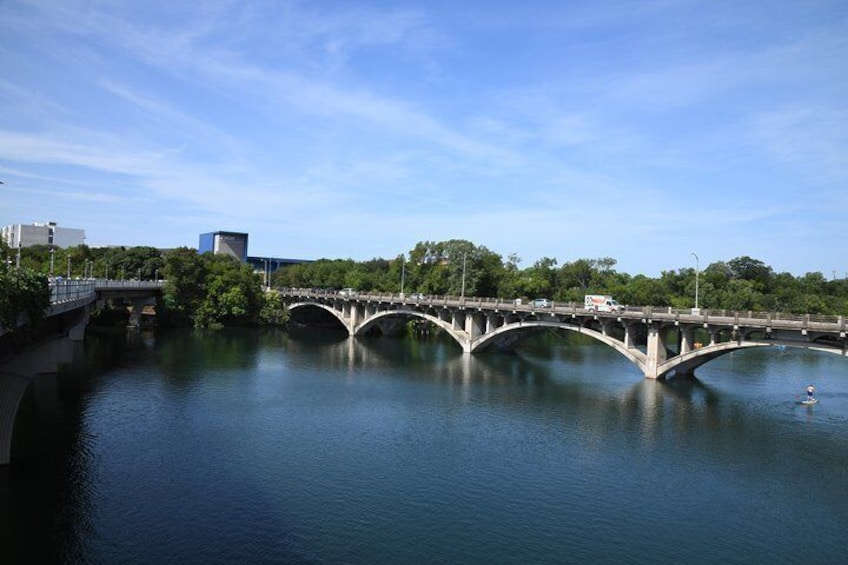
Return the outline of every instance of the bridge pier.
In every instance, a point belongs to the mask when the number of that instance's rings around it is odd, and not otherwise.
[[[132,299],[132,309],[131,311],[128,325],[132,328],[139,328],[141,325],[141,320],[144,308],[148,306],[155,306],[157,301],[155,297],[147,297],[149,298],[136,299]]]
[[[659,322],[649,322],[648,327],[648,331],[645,368],[645,377],[655,379],[659,377],[659,366],[667,360],[667,349],[662,330],[664,325]]]

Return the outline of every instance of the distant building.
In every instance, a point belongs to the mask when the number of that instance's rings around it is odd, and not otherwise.
[[[210,252],[214,254],[225,254],[233,256],[243,262],[247,261],[248,239],[248,233],[218,231],[200,234],[198,251],[201,253]]]
[[[59,227],[55,221],[45,223],[34,223],[30,225],[16,224],[0,228],[0,236],[11,248],[26,247],[37,245],[45,245],[60,248],[74,247],[85,244],[85,233],[84,229],[65,228]]]
[[[254,271],[265,275],[266,284],[271,273],[284,266],[311,262],[311,260],[271,257],[262,257],[248,256],[248,233],[219,231],[200,234],[198,249],[199,253],[211,252],[215,254],[225,254],[233,256],[243,262],[250,264]]]

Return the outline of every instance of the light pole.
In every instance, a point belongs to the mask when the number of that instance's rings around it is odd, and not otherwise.
[[[696,262],[695,277],[695,309],[698,310],[699,306],[699,259],[698,255],[694,252],[690,253],[695,257]]]
[[[67,280],[70,280],[71,276],[71,258],[69,254],[67,257]]]
[[[465,294],[466,269],[467,253],[463,253],[463,269],[462,273],[461,292],[461,298],[465,299],[464,298]]]
[[[402,272],[401,279],[400,294],[402,298],[404,295],[405,272],[405,256],[403,253],[401,257],[402,261]]]

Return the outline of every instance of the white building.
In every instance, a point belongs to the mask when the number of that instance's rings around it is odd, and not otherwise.
[[[85,241],[85,231],[81,229],[65,228],[58,227],[54,221],[46,223],[34,223],[30,225],[17,224],[0,228],[0,236],[13,250],[19,247],[29,247],[35,245],[46,245],[61,248],[73,247],[83,245]]]

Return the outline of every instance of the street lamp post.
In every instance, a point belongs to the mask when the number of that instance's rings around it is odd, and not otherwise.
[[[405,256],[406,255],[402,254],[402,272],[401,277],[400,294],[402,298],[404,295],[405,272]]]
[[[695,257],[696,262],[695,277],[695,310],[699,310],[699,259],[698,255],[694,252],[690,253]]]
[[[467,253],[463,253],[463,269],[462,273],[461,292],[461,299],[462,297],[464,300],[465,294],[466,270]]]

